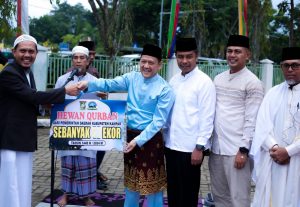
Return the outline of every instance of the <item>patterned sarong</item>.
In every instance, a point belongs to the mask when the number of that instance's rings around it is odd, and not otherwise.
[[[161,132],[159,132],[141,147],[136,146],[130,153],[124,153],[124,186],[131,190],[139,192],[142,195],[146,195],[158,192],[164,190],[166,187],[166,176],[164,158],[164,151],[163,140]],[[127,142],[129,142],[133,139],[141,132],[136,130],[127,129]]]
[[[87,157],[79,156],[65,156],[61,158],[61,184],[62,190],[68,194],[75,194],[81,197],[85,197],[96,192],[96,180],[97,176],[96,167],[96,159]]]

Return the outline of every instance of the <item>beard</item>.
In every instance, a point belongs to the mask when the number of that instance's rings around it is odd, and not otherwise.
[[[298,83],[294,80],[286,80],[287,84],[290,85],[294,85]]]

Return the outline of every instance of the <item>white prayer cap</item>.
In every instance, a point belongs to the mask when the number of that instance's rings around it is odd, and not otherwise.
[[[87,56],[89,56],[89,51],[86,47],[80,46],[75,46],[72,50],[72,55],[76,54],[74,53],[78,53],[85,54]]]
[[[30,41],[36,44],[37,46],[37,42],[35,38],[29,35],[25,34],[21,35],[15,39],[13,47],[14,49],[20,42],[29,41]]]

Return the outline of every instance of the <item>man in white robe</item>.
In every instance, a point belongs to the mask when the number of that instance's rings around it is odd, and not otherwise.
[[[281,67],[286,81],[272,88],[265,97],[259,111],[257,119],[255,135],[250,153],[254,158],[254,164],[253,179],[256,184],[256,188],[253,200],[253,207],[300,207],[300,127],[300,76],[300,47],[283,48]]]

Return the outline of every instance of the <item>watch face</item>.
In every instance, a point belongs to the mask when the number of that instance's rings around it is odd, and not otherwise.
[[[249,152],[249,150],[248,149],[244,147],[240,147],[239,150],[241,153],[248,154]]]
[[[196,145],[196,149],[201,150],[205,150],[205,147],[202,145]]]

